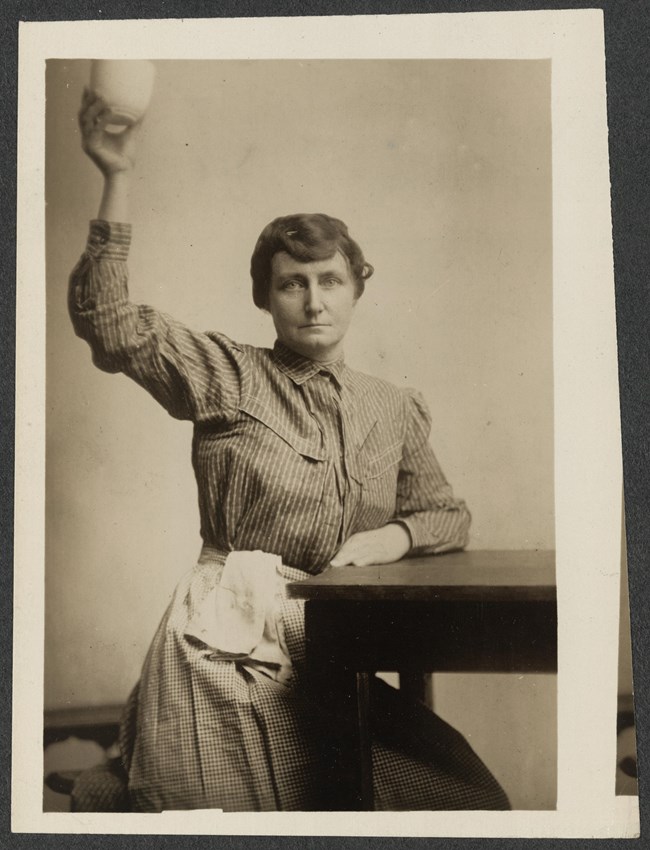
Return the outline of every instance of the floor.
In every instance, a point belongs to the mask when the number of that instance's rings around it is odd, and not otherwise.
[[[44,777],[56,773],[65,777],[101,763],[108,758],[117,755],[115,743],[106,747],[107,741],[106,727],[98,727],[95,737],[103,742],[104,746],[94,739],[92,731],[86,726],[83,731],[83,738],[72,735],[59,740],[55,730],[46,728],[46,741],[52,741],[46,745],[44,752]],[[622,722],[619,714],[619,731],[617,741],[616,795],[636,795],[638,792],[635,730],[628,715]],[[47,812],[63,812],[70,811],[70,798],[68,794],[59,793],[44,783],[43,800],[43,810]]]
[[[44,777],[56,773],[65,778],[77,772],[94,766],[117,754],[113,747],[107,750],[94,740],[85,740],[74,736],[70,736],[64,740],[49,744],[44,750]],[[63,812],[70,811],[70,798],[68,794],[58,793],[50,787],[44,783],[43,798],[43,812]]]

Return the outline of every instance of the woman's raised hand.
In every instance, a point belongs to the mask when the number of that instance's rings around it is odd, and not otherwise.
[[[411,535],[405,526],[399,523],[391,523],[378,529],[355,533],[348,538],[331,561],[331,566],[342,566],[351,565],[360,566],[391,563],[402,558],[411,548]]]
[[[107,132],[107,127],[110,122],[110,112],[105,102],[93,92],[85,87],[78,117],[82,140],[82,148],[106,178],[121,172],[129,172],[134,168],[137,136],[141,125],[140,121],[118,133]]]

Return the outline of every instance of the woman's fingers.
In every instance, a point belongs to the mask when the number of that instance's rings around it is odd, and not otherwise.
[[[81,105],[78,114],[78,119],[83,150],[105,176],[114,173],[132,170],[135,162],[136,142],[140,129],[141,121],[122,131],[113,133],[107,129],[111,123],[111,111],[105,100],[87,88],[83,92]]]
[[[106,102],[99,96],[85,87],[82,99],[82,103],[78,114],[81,126],[92,127],[98,124],[97,118],[103,113],[108,114],[108,110]]]
[[[372,532],[362,532],[353,535],[344,543],[330,563],[334,566],[354,565],[358,566],[365,565],[360,562],[372,563],[373,548],[372,541]]]
[[[84,118],[89,110],[93,107],[97,100],[97,96],[86,86],[83,91],[81,104],[78,113],[80,121]]]
[[[102,115],[106,113],[106,108],[101,102],[93,101],[87,106],[82,108],[79,113],[79,125],[81,130],[84,135],[88,135],[95,132],[103,132],[107,122],[102,122]]]
[[[338,553],[331,562],[331,565],[336,567],[341,566],[366,566],[383,562],[378,554],[367,553],[365,554],[356,553],[342,558]]]
[[[357,554],[343,564],[337,564],[333,563],[333,566],[368,566],[372,564],[376,564],[381,563],[378,555],[368,554],[363,555]]]
[[[354,548],[352,544],[353,542],[354,534],[353,537],[349,538],[342,546],[330,562],[332,566],[343,566],[351,564],[350,557],[354,557]]]

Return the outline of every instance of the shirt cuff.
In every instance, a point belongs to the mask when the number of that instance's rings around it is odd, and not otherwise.
[[[391,522],[399,522],[409,533],[411,541],[411,547],[408,551],[407,556],[414,554],[416,550],[430,543],[430,535],[426,535],[426,532],[420,528],[421,524],[416,521],[413,517],[404,517],[396,519]]]
[[[413,547],[413,534],[411,528],[406,520],[401,518],[395,518],[391,520],[386,524],[396,524],[401,526],[406,531],[409,536],[410,540],[410,544],[409,553]]]
[[[463,549],[469,540],[467,531],[470,519],[469,514],[466,510],[467,519],[454,529],[449,530],[442,536],[433,532],[430,527],[430,522],[427,522],[427,512],[413,514],[399,519],[407,527],[411,536],[412,547],[407,556],[415,556],[423,554],[435,554]]]
[[[126,261],[128,257],[132,231],[131,224],[119,222],[110,222],[103,220],[95,219],[90,222],[90,228],[85,253],[95,260],[102,259],[117,261]]]
[[[411,538],[411,548],[406,557],[435,552],[437,547],[441,545],[440,539],[432,535],[431,531],[428,527],[422,516],[413,515],[398,519],[407,529]],[[452,548],[459,548],[455,546]]]

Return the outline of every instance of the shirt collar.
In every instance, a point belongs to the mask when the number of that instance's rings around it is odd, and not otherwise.
[[[320,372],[331,374],[339,386],[342,386],[346,368],[343,357],[331,363],[325,365],[309,359],[291,350],[283,343],[278,340],[274,343],[273,358],[278,368],[290,377],[297,385],[301,385],[312,378]]]

